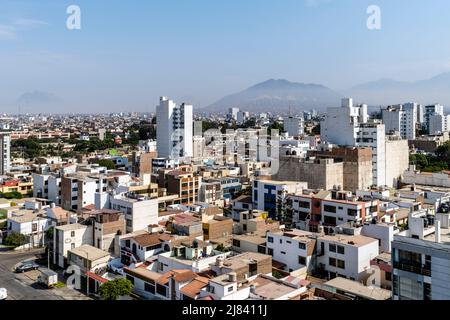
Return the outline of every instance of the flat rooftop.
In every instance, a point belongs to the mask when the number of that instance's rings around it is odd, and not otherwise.
[[[88,245],[82,245],[82,246],[69,250],[71,253],[88,260],[93,261],[106,257],[111,255],[109,253],[92,246]]]
[[[382,289],[377,287],[367,287],[360,283],[359,282],[340,277],[337,277],[323,284],[324,286],[329,287],[352,294],[371,300],[387,300],[391,298],[392,292],[389,290]]]
[[[330,235],[320,236],[318,239],[342,244],[355,246],[358,247],[364,246],[371,243],[376,242],[378,243],[378,240],[373,238],[360,235],[356,235],[352,236],[348,235],[338,234],[336,235]]]

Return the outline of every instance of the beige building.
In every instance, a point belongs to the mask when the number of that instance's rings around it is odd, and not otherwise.
[[[389,187],[391,185],[396,186],[401,179],[404,173],[409,167],[409,152],[408,141],[399,139],[392,138],[386,140],[386,171],[385,169],[386,177],[386,183]]]
[[[332,159],[329,158],[325,159],[321,159],[311,158],[307,159],[297,156],[285,156],[280,158],[279,172],[273,176],[273,179],[279,181],[302,181],[307,182],[309,188],[314,189],[323,189],[328,190],[334,187],[344,185],[344,164],[341,162],[336,162]]]

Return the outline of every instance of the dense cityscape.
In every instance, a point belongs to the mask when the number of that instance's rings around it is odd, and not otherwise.
[[[253,113],[233,107],[221,114],[196,113],[191,104],[175,102],[162,96],[154,114],[131,113],[75,115],[4,115],[1,119],[1,230],[0,283],[6,299],[79,299],[210,300],[445,300],[450,298],[449,288],[443,284],[450,271],[449,241],[450,175],[448,165],[450,150],[448,118],[442,105],[410,103],[389,106],[369,112],[368,105],[355,103],[352,98],[343,98],[340,106],[329,107],[325,113],[312,110],[294,114]],[[36,291],[35,283],[51,289]]]
[[[335,0],[96,1],[88,0],[2,0],[0,6],[0,302],[3,318],[76,317],[123,319],[142,316],[181,319],[272,319],[294,317],[326,318],[371,316],[414,317],[434,302],[450,300],[450,38],[449,1]]]

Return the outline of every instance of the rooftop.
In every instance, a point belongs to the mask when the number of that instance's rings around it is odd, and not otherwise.
[[[71,253],[88,260],[93,261],[106,257],[111,255],[109,253],[92,246],[88,245],[82,245],[82,246],[69,250]]]
[[[391,291],[383,289],[376,287],[367,287],[360,283],[359,282],[340,277],[337,277],[323,284],[326,286],[350,293],[350,294],[354,294],[367,299],[372,300],[387,300],[391,298]]]
[[[360,235],[355,235],[351,236],[349,235],[338,234],[336,235],[327,235],[321,236],[317,239],[348,245],[350,245],[358,247],[364,246],[374,242],[378,242],[378,240],[373,238]]]

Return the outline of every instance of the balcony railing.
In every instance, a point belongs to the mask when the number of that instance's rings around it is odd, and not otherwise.
[[[399,262],[394,262],[394,268],[405,271],[417,274],[419,274],[427,276],[431,276],[431,270],[429,267],[407,264]]]

